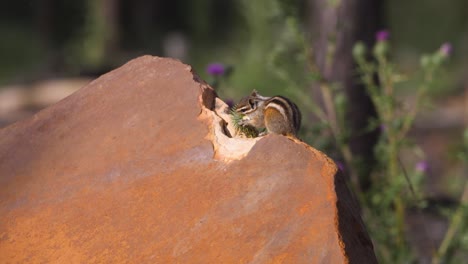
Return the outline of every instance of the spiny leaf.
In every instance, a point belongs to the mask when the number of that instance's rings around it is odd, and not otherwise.
[[[233,123],[236,130],[237,131],[249,138],[253,138],[258,137],[259,132],[253,127],[251,126],[239,125],[240,121],[243,119],[244,115],[236,111],[235,112],[236,106],[234,106],[234,107],[230,109],[230,112]]]

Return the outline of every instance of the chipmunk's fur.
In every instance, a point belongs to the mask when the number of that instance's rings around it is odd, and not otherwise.
[[[296,136],[301,124],[301,114],[297,106],[290,100],[282,96],[265,97],[260,95],[254,90],[251,95],[242,98],[238,105],[236,106],[235,111],[243,115],[243,118],[239,121],[239,125],[249,125],[259,130],[266,129],[267,133],[279,134],[292,136]]]

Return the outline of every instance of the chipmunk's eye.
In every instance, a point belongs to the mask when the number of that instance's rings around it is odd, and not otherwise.
[[[245,106],[241,107],[236,108],[235,112],[236,111],[237,112],[244,113],[249,110],[249,107]]]

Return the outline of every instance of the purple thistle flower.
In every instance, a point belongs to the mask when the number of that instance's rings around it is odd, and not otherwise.
[[[345,168],[344,164],[342,162],[338,161],[335,162],[335,163],[340,171],[344,172]]]
[[[452,49],[453,49],[451,44],[447,42],[443,44],[442,45],[439,50],[441,54],[447,57],[448,56],[452,53]]]
[[[416,171],[421,172],[419,173],[424,173],[428,171],[429,167],[429,165],[427,161],[419,161],[415,166]]]
[[[226,99],[226,101],[225,101],[229,108],[229,109],[233,108],[235,104],[233,99]]]
[[[224,74],[225,72],[225,66],[223,64],[219,63],[211,63],[213,64],[209,64],[206,69],[207,73],[214,76],[219,76]]]
[[[390,36],[390,32],[388,30],[384,29],[379,31],[378,31],[375,36],[377,41],[377,42],[381,42],[386,41],[388,40]]]

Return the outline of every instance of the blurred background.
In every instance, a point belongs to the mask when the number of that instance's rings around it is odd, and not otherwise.
[[[324,80],[334,84],[346,95],[349,103],[350,131],[366,125],[367,119],[376,113],[360,81],[351,55],[355,42],[362,41],[369,47],[374,46],[376,31],[388,29],[392,61],[407,80],[398,85],[396,95],[405,103],[411,105],[417,92],[418,81],[405,76],[418,75],[421,56],[438,50],[443,43],[450,43],[450,57],[429,88],[429,101],[419,113],[407,139],[417,147],[418,154],[402,151],[401,158],[406,166],[425,174],[421,189],[425,198],[445,210],[457,209],[468,176],[464,154],[464,131],[468,123],[468,0],[443,1],[439,0],[357,0],[351,1],[329,0],[237,0],[171,0],[97,0],[75,1],[43,0],[18,0],[4,2],[0,11],[0,128],[26,117],[74,92],[92,80],[132,59],[145,54],[176,58],[192,66],[201,77],[216,86],[219,96],[226,100],[237,101],[255,88],[263,95],[281,94],[292,98],[303,111],[304,119],[302,138],[313,146],[323,150],[337,160],[342,159],[338,151],[334,151],[329,134],[317,133],[314,106],[326,108],[326,101],[320,93],[319,84]],[[416,249],[409,255],[402,255],[413,262],[429,263],[443,239],[452,220],[449,215],[428,210],[411,211],[409,206],[406,220],[407,240]],[[351,152],[369,163],[375,160],[374,146],[379,134],[371,131],[367,134],[351,135]],[[229,73],[217,77],[206,70],[211,63],[220,63]],[[464,232],[454,248],[468,248],[468,235]],[[378,257],[384,262],[399,259],[380,252]],[[420,230],[420,222],[428,220],[427,226]],[[365,168],[362,175],[370,174],[371,168]],[[302,100],[304,93],[313,103]]]

